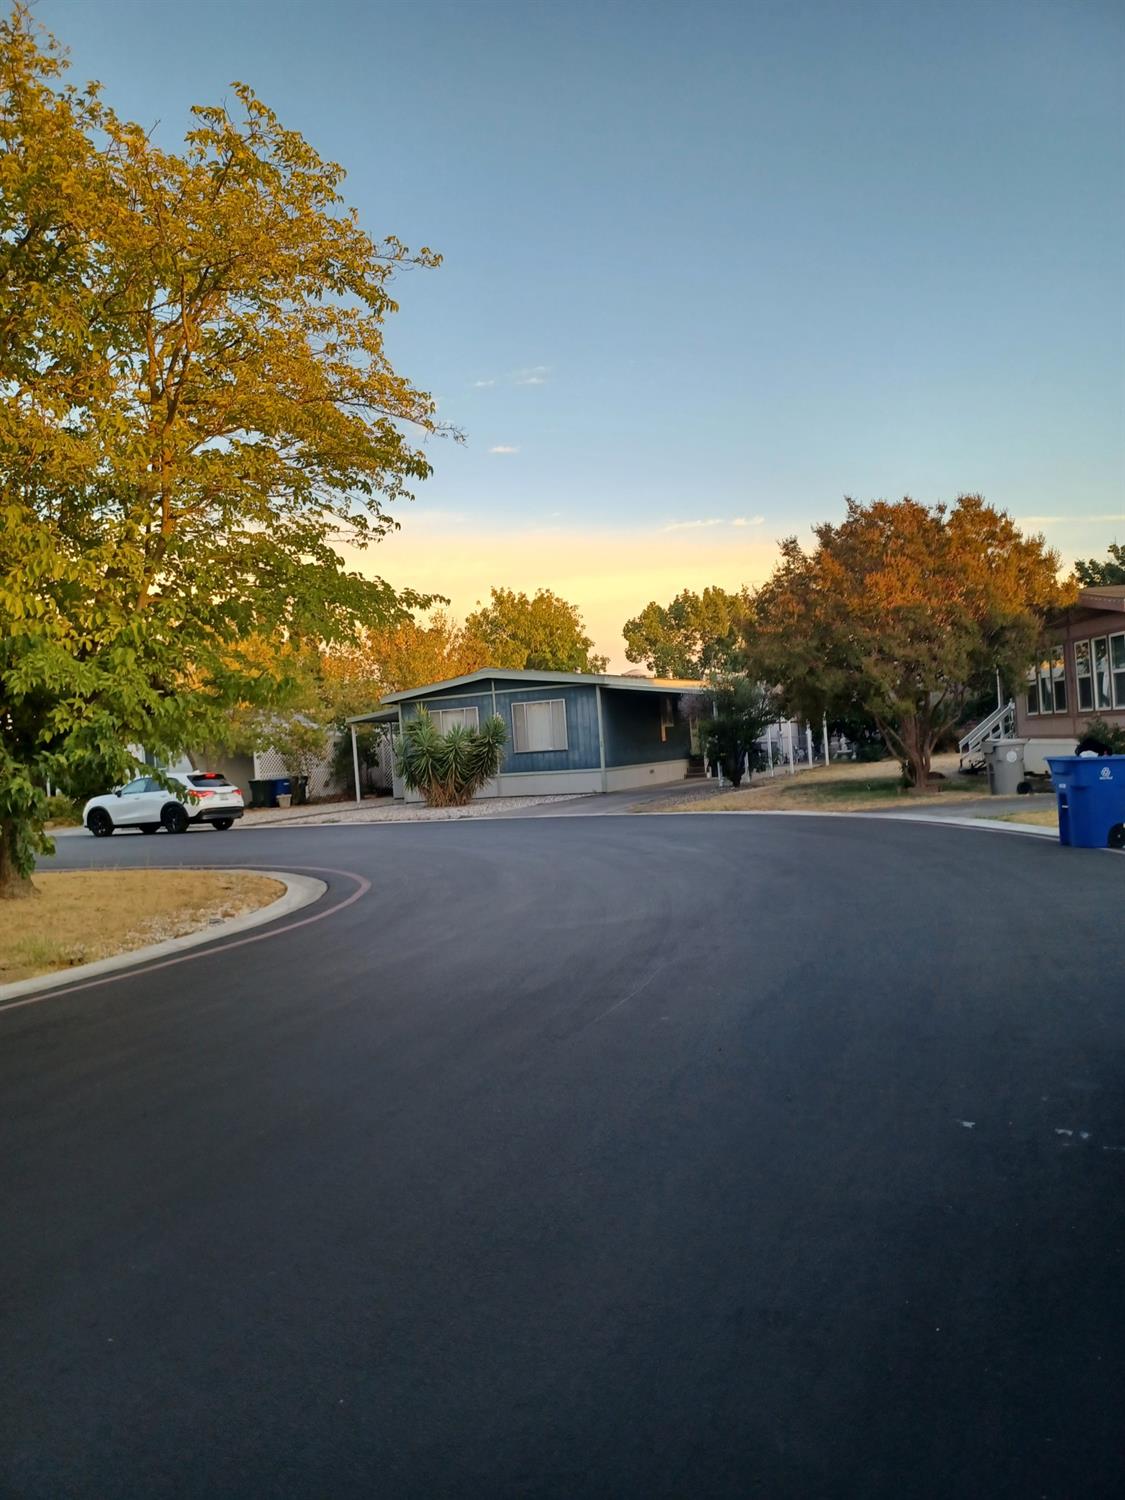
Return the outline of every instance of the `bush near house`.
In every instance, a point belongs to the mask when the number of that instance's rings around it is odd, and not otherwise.
[[[1079,744],[1084,744],[1088,741],[1095,741],[1103,747],[1106,753],[1115,754],[1125,754],[1125,729],[1111,724],[1099,716],[1091,719],[1087,722],[1079,738]]]
[[[431,807],[465,806],[481,788],[498,773],[507,736],[505,724],[499,716],[490,716],[476,732],[457,725],[443,735],[436,728],[429,714],[423,710],[404,725],[402,736],[395,743],[397,767],[407,789],[419,792]]]

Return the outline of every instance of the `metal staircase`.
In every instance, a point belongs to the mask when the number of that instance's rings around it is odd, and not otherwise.
[[[983,768],[984,760],[981,750],[986,741],[1003,739],[1012,737],[1015,729],[1015,702],[1010,700],[972,728],[958,743],[961,769],[974,772]],[[966,766],[966,757],[969,762]]]

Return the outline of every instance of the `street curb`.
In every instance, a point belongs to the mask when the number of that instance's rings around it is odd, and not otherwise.
[[[282,918],[320,899],[328,889],[326,881],[286,872],[262,869],[178,866],[168,868],[185,869],[205,868],[223,873],[258,875],[277,880],[286,887],[284,894],[269,905],[185,935],[129,951],[87,964],[0,986],[0,1005],[7,1001],[69,985],[178,954],[184,950],[219,940]]]
[[[715,811],[712,815],[767,817],[818,817],[877,820],[887,822],[907,822],[961,828],[978,829],[988,832],[1021,834],[1058,841],[1058,830],[1040,825],[1013,823],[985,817],[929,814],[904,812],[862,811],[833,812],[813,809],[761,809],[729,809]]]

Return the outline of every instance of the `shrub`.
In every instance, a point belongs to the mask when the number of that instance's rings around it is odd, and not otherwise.
[[[46,798],[45,811],[45,821],[52,824],[71,825],[77,825],[81,823],[81,810],[74,800],[64,794],[56,794]]]
[[[397,768],[407,790],[420,792],[431,807],[464,806],[498,772],[507,735],[503,719],[492,715],[477,732],[457,725],[444,735],[439,733],[428,713],[424,710],[404,724],[403,733],[395,742]]]
[[[1117,727],[1100,717],[1094,717],[1088,721],[1079,739],[1079,745],[1086,745],[1089,741],[1103,747],[1104,753],[1115,754],[1125,754],[1125,728]]]

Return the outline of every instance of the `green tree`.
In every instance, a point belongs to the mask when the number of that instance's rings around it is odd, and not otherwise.
[[[721,765],[724,774],[736,788],[742,780],[744,758],[748,761],[751,773],[758,763],[757,742],[779,714],[772,693],[744,676],[733,674],[712,674],[707,680],[705,693],[700,697],[695,711],[700,714],[699,729],[708,759]]]
[[[1125,584],[1125,544],[1114,543],[1109,546],[1107,559],[1078,560],[1075,565],[1075,573],[1080,584],[1084,587]]]
[[[935,744],[960,718],[964,702],[976,684],[999,668],[1008,681],[1020,681],[1037,648],[1043,614],[1067,601],[1057,579],[1058,558],[1041,537],[1024,537],[1009,518],[973,495],[960,497],[954,506],[926,507],[908,498],[894,505],[881,500],[865,506],[849,500],[844,522],[815,527],[816,547],[806,552],[793,537],[783,542],[780,564],[758,596],[757,667],[780,686],[783,706],[815,720],[823,709],[842,717],[845,704],[869,715],[918,790],[926,788]]]
[[[490,602],[466,617],[465,636],[478,645],[483,655],[482,665],[500,668],[600,673],[605,671],[607,659],[592,652],[593,642],[585,633],[581,615],[577,608],[547,589],[539,589],[532,598],[509,589],[493,587]]]
[[[657,677],[698,678],[711,671],[731,672],[740,668],[745,660],[744,640],[753,618],[753,600],[746,588],[735,594],[717,587],[708,587],[700,594],[685,589],[666,607],[651,601],[637,617],[626,622],[623,628],[627,660],[645,664]]]
[[[110,783],[128,773],[130,740],[160,753],[219,741],[233,703],[268,703],[281,693],[277,672],[244,653],[244,643],[266,637],[310,647],[351,638],[360,624],[381,624],[432,600],[347,569],[334,544],[368,545],[394,525],[384,508],[430,472],[427,457],[405,432],[438,433],[433,400],[394,370],[382,344],[394,271],[403,264],[434,266],[438,256],[367,235],[341,197],[342,168],[324,161],[243,85],[233,86],[238,109],[200,107],[181,153],[161,150],[141,127],[119,120],[95,87],[64,88],[59,51],[18,6],[0,26],[0,629],[0,895],[25,894],[35,853],[49,846],[42,832],[45,782],[97,775]]]

